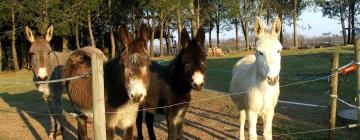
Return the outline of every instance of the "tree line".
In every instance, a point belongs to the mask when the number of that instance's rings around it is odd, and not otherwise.
[[[120,44],[117,41],[117,30],[121,23],[128,25],[132,35],[136,36],[137,33],[136,28],[143,22],[149,26],[150,32],[150,41],[149,54],[152,56],[162,56],[167,55],[180,50],[179,43],[171,43],[174,38],[173,33],[177,32],[179,41],[182,27],[191,27],[192,36],[196,35],[199,26],[203,26],[206,32],[216,31],[216,42],[212,42],[212,37],[209,33],[208,47],[213,47],[221,44],[220,35],[221,31],[235,31],[235,47],[238,49],[243,48],[250,49],[252,38],[250,34],[252,31],[252,24],[257,16],[263,17],[268,25],[275,16],[279,17],[283,25],[293,25],[293,47],[299,47],[297,25],[298,17],[302,14],[304,10],[310,7],[317,7],[317,9],[322,11],[323,15],[332,18],[340,18],[343,33],[344,43],[354,43],[350,41],[355,37],[354,29],[356,21],[356,16],[359,12],[360,0],[317,0],[313,1],[303,0],[74,0],[70,1],[62,0],[38,0],[34,1],[22,0],[4,0],[0,2],[0,71],[7,70],[17,70],[26,68],[30,68],[29,63],[29,56],[28,52],[30,44],[25,38],[24,27],[27,25],[42,34],[49,24],[53,24],[55,37],[51,42],[53,49],[57,51],[65,51],[74,50],[83,46],[94,46],[103,50],[105,54],[112,58],[116,57],[119,53]],[[154,40],[159,38],[159,53],[155,54]],[[280,34],[280,41],[283,42],[283,28]],[[244,43],[240,42],[240,32],[244,39]],[[345,21],[348,20],[347,31],[345,29]],[[240,45],[245,43],[245,47]]]

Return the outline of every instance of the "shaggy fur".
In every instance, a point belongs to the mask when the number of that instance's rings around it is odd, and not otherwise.
[[[260,115],[264,123],[263,135],[265,140],[272,140],[272,122],[274,114],[274,109],[277,103],[280,91],[279,86],[279,77],[281,60],[281,56],[280,54],[282,47],[278,39],[281,26],[280,20],[277,17],[274,22],[270,33],[265,32],[265,29],[262,24],[259,17],[257,17],[254,28],[257,41],[256,46],[257,53],[254,55],[248,55],[237,62],[233,69],[233,75],[229,89],[231,93],[241,93],[237,95],[231,96],[232,101],[236,104],[240,112],[240,139],[245,140],[245,134],[244,130],[246,117],[248,117],[249,131],[249,140],[257,140],[256,125],[258,117]]]
[[[158,107],[191,101],[191,97],[190,93],[191,89],[201,90],[204,83],[198,84],[194,84],[194,80],[192,78],[195,72],[199,72],[205,75],[206,65],[206,56],[204,52],[204,32],[202,28],[200,28],[195,39],[190,40],[187,32],[184,28],[181,35],[181,43],[183,48],[176,58],[167,66],[160,65],[154,62],[150,66],[151,75],[150,78],[150,84],[148,94],[142,106],[143,109]],[[183,120],[185,116],[185,112],[190,104],[186,103],[185,104],[157,110],[147,110],[145,119],[150,139],[156,139],[156,137],[153,128],[154,114],[157,113],[165,114],[167,119],[168,133],[168,139],[181,139],[182,137]],[[142,131],[142,113],[139,112],[137,122],[138,138],[143,140]]]
[[[148,88],[149,80],[148,75],[149,77],[148,67],[150,64],[150,59],[146,50],[148,37],[147,27],[143,24],[140,30],[140,36],[137,40],[133,41],[128,32],[125,25],[122,25],[120,29],[120,39],[125,51],[123,52],[121,56],[104,63],[104,76],[105,102],[107,135],[107,139],[114,139],[115,127],[118,126],[125,131],[124,139],[134,139],[133,130],[140,103],[145,97],[147,93],[129,93],[134,90],[128,85],[135,79],[140,80],[144,85],[146,90]],[[84,78],[66,82],[66,86],[72,103],[75,108],[80,115],[77,119],[78,123],[78,131],[79,139],[88,139],[86,121],[91,116],[92,110],[92,87],[91,77]],[[63,76],[66,77],[81,74],[91,73],[91,54],[96,53],[102,53],[101,51],[95,48],[87,48],[74,52],[65,66]],[[104,61],[106,61],[106,57],[103,55]]]

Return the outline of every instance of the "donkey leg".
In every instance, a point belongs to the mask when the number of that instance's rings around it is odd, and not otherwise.
[[[115,126],[107,126],[106,131],[107,140],[113,140],[114,139],[115,131]]]
[[[62,92],[58,91],[54,93],[53,99],[54,113],[57,114],[53,117],[55,117],[56,131],[56,136],[61,136],[62,134],[63,129],[64,125],[64,117],[63,113]]]
[[[125,129],[125,134],[123,139],[126,140],[134,140],[134,132],[135,126],[133,125],[129,127],[130,128]]]
[[[247,113],[248,118],[249,130],[249,139],[252,140],[257,140],[257,135],[256,128],[258,113],[254,112],[256,111],[248,110]]]
[[[148,132],[149,138],[151,140],[156,140],[156,138],[153,125],[154,121],[154,114],[146,112],[145,121],[146,119],[146,124]]]
[[[174,140],[176,137],[176,124],[174,122],[175,119],[169,114],[167,114],[166,119],[167,119],[168,133],[168,139],[170,140]]]
[[[137,134],[138,140],[143,140],[142,127],[143,115],[143,111],[139,111],[137,115],[136,125],[137,129]]]
[[[51,139],[55,139],[56,135],[55,136],[56,132],[56,124],[54,112],[52,97],[51,97],[52,95],[47,94],[43,94],[42,99],[43,97],[44,102],[47,104],[48,108],[48,113],[50,113],[50,130],[48,136]]]
[[[184,122],[183,121],[185,117],[186,112],[186,108],[184,109],[182,110],[184,111],[179,111],[178,114],[175,119],[176,123],[175,121],[176,125],[176,139],[180,139],[179,140],[183,138],[183,126]]]
[[[272,140],[272,124],[274,113],[274,111],[270,109],[267,113],[265,113],[262,117],[264,124],[264,128],[263,135],[265,140]]]
[[[78,123],[78,139],[81,140],[88,140],[89,138],[87,134],[87,119],[88,117],[82,114],[80,115],[76,118]]]
[[[245,125],[246,117],[246,113],[245,109],[241,109],[243,110],[240,110],[240,115],[239,119],[240,121],[240,130],[239,139],[241,140],[245,140]]]

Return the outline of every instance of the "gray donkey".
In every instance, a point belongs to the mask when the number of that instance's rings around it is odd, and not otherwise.
[[[61,74],[62,68],[71,53],[65,53],[57,52],[53,51],[50,45],[50,41],[53,35],[53,25],[49,25],[47,29],[45,34],[35,35],[27,25],[25,31],[27,38],[31,43],[31,47],[29,51],[31,58],[31,66],[34,74],[33,79],[35,81],[43,81],[57,79],[61,79]],[[62,94],[65,90],[63,83],[59,82],[60,83],[39,84],[35,84],[39,92],[43,93],[43,100],[47,103],[50,115],[51,121],[50,131],[48,136],[55,139],[57,136],[61,136],[64,122],[63,114],[62,101]]]

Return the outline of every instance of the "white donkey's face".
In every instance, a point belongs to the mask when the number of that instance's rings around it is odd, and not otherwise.
[[[265,29],[260,20],[261,19],[257,17],[254,28],[255,30],[255,35],[257,40],[256,43],[256,51],[257,49],[256,57],[256,61],[258,69],[258,71],[262,77],[266,78],[267,82],[271,85],[275,85],[278,81],[279,79],[279,75],[281,67],[281,54],[282,46],[278,38],[280,32],[281,26],[280,19],[276,18],[272,26],[271,32],[265,32]]]

